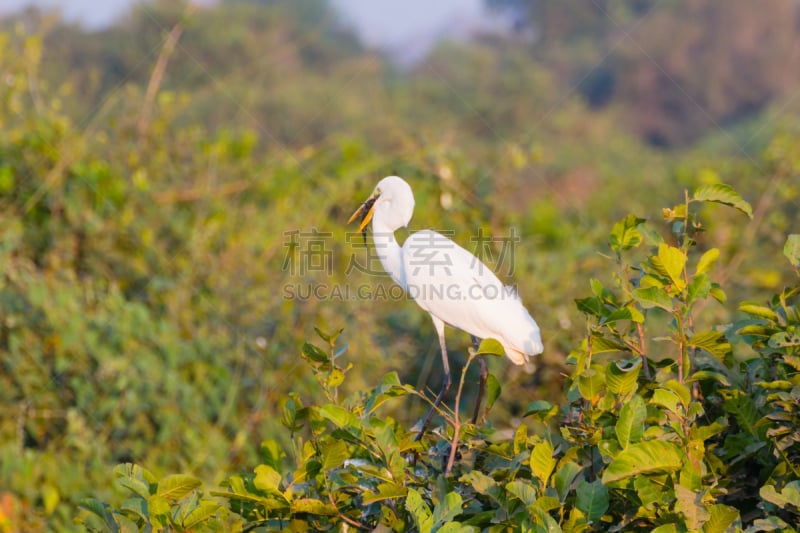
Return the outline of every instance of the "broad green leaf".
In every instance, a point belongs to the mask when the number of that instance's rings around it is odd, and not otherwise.
[[[493,478],[477,470],[472,470],[461,477],[461,481],[464,482],[469,483],[473,488],[477,492],[484,495],[496,495],[497,483]]]
[[[291,501],[291,511],[293,514],[304,513],[317,515],[330,516],[337,515],[338,513],[335,507],[331,504],[317,499],[309,498],[299,498]]]
[[[697,274],[688,285],[687,292],[687,303],[690,304],[695,301],[704,299],[709,296],[712,286],[710,278],[705,274]]]
[[[752,435],[757,435],[758,431],[756,424],[759,418],[758,411],[753,399],[743,391],[736,389],[723,389],[719,391],[723,398],[723,409],[734,416],[740,427]]]
[[[642,236],[638,230],[638,226],[646,221],[630,214],[622,220],[616,223],[613,227],[609,237],[609,244],[612,250],[619,253],[637,246],[642,242]]]
[[[345,429],[360,431],[362,427],[357,417],[349,411],[337,405],[331,404],[327,404],[322,406],[319,410],[320,415],[330,421],[338,427]]]
[[[750,315],[776,322],[778,321],[778,315],[770,308],[750,302],[744,302],[737,308],[741,311]]]
[[[625,351],[626,347],[622,344],[607,338],[597,333],[593,333],[591,337],[592,351],[595,354],[612,352]]]
[[[672,312],[674,308],[673,305],[672,300],[666,290],[656,287],[649,287],[645,288],[638,288],[633,291],[633,298],[645,309],[656,307]]]
[[[557,523],[548,512],[534,505],[527,507],[531,517],[529,517],[533,527],[530,531],[537,533],[561,533],[561,529]]]
[[[731,526],[735,526],[734,530],[741,530],[741,521],[738,509],[722,504],[717,504],[709,507],[708,510],[710,515],[708,520],[703,526],[703,533],[725,533],[731,530]]]
[[[363,498],[363,503],[366,505],[379,501],[402,498],[407,496],[408,490],[407,488],[393,483],[384,482],[377,485],[378,493],[364,493]]]
[[[638,497],[641,502],[643,507],[649,508],[664,501],[666,489],[663,485],[654,482],[647,476],[642,475],[634,477],[633,485]]]
[[[170,513],[171,509],[169,502],[166,498],[162,497],[157,494],[149,496],[147,504],[148,510],[151,515],[165,515]]]
[[[280,483],[282,478],[281,474],[268,465],[261,464],[254,469],[256,475],[253,482],[257,489],[264,491],[274,490],[275,491],[280,491]]]
[[[523,415],[525,417],[533,415],[541,421],[546,421],[550,419],[558,413],[558,406],[551,403],[545,400],[535,400],[528,404]]]
[[[706,509],[702,501],[702,494],[691,490],[679,484],[675,486],[676,502],[675,509],[683,515],[690,530],[698,530],[710,518],[710,514]]]
[[[795,332],[781,331],[771,336],[768,341],[768,346],[775,348],[785,348],[789,347],[800,346],[800,332]]]
[[[674,379],[670,379],[662,384],[663,388],[674,392],[679,399],[684,408],[688,408],[691,401],[691,393],[688,387]]]
[[[311,343],[305,342],[302,348],[302,353],[308,358],[316,362],[322,362],[320,363],[328,362],[330,359],[327,353],[321,349]]]
[[[503,347],[501,343],[495,339],[492,338],[482,339],[476,355],[483,356],[487,355],[501,357],[505,356],[505,352]]]
[[[120,510],[135,514],[144,521],[148,521],[149,512],[147,506],[147,500],[142,499],[137,497],[138,498],[130,498],[124,501],[120,507]]]
[[[501,394],[502,388],[500,382],[494,374],[490,373],[487,377],[486,384],[486,401],[484,411],[488,412],[492,407]]]
[[[795,531],[790,528],[789,524],[779,518],[774,516],[771,516],[767,518],[754,520],[752,526],[746,529],[744,533],[753,533],[760,532],[777,531],[781,533],[785,533]]]
[[[532,473],[541,481],[542,486],[546,486],[550,475],[555,467],[556,461],[553,457],[553,446],[549,441],[543,440],[535,445],[531,453],[530,460],[530,465]]]
[[[183,474],[176,474],[163,477],[158,484],[157,494],[169,501],[176,501],[181,499],[188,495],[193,490],[199,488],[202,484],[201,480],[192,476]]]
[[[597,297],[588,297],[574,300],[579,311],[591,316],[601,317],[603,312],[603,305]]]
[[[715,331],[706,331],[695,334],[688,341],[689,346],[699,348],[704,350],[716,358],[721,360],[732,351],[731,345],[725,338],[723,333]]]
[[[321,450],[322,460],[322,468],[326,470],[338,467],[349,457],[347,445],[343,440],[332,440],[327,442],[323,445]]]
[[[187,529],[194,528],[201,524],[206,523],[223,507],[219,504],[212,501],[205,500],[198,503],[198,507],[189,512],[182,522],[182,526]]]
[[[530,482],[519,479],[509,482],[506,486],[507,492],[518,498],[526,505],[530,505],[535,502],[537,495],[536,489]]]
[[[450,521],[462,512],[462,499],[461,495],[454,491],[446,494],[445,498],[439,501],[437,505],[435,505],[432,516],[433,526],[435,528],[440,525]]]
[[[794,268],[800,269],[800,234],[792,234],[787,237],[783,252]]]
[[[640,441],[644,432],[644,422],[646,418],[646,407],[643,398],[638,395],[634,395],[629,402],[625,403],[621,409],[619,418],[615,426],[615,432],[619,443],[622,448],[627,448],[631,445]]]
[[[738,192],[729,185],[720,183],[711,185],[704,185],[695,190],[693,200],[719,203],[731,206],[737,209],[751,218],[753,217],[752,207],[748,202],[744,200]]]
[[[709,271],[714,262],[716,262],[719,257],[720,253],[719,249],[715,248],[711,248],[703,254],[698,262],[696,270],[697,275],[705,273]]]
[[[594,522],[598,521],[608,508],[609,504],[608,488],[599,479],[590,483],[585,480],[581,480],[578,485],[576,491],[576,507],[581,510],[590,522]]]
[[[576,463],[571,461],[561,462],[554,476],[554,485],[559,495],[562,504],[566,499],[572,483],[581,470],[581,467]]]
[[[680,403],[680,399],[676,393],[670,390],[662,388],[659,388],[654,391],[652,398],[650,400],[650,404],[662,406],[674,414],[681,414],[681,413],[678,407]]]
[[[434,524],[431,510],[422,498],[422,496],[414,488],[409,488],[405,504],[405,508],[411,515],[420,533],[430,533]]]
[[[604,375],[599,373],[594,369],[587,369],[578,378],[578,387],[582,397],[589,401],[595,401],[599,395],[603,387]]]
[[[687,259],[687,255],[681,250],[664,243],[659,245],[658,251],[657,255],[651,258],[651,262],[658,272],[668,278],[677,288],[682,290],[685,286],[685,282],[683,278],[683,272]]]
[[[83,509],[99,517],[108,523],[113,519],[108,504],[100,501],[94,498],[87,498],[80,501],[79,508]]]
[[[606,484],[640,474],[660,473],[678,471],[682,465],[681,454],[675,445],[666,441],[646,441],[633,444],[623,450],[608,466],[604,472],[602,478],[603,483]]]
[[[640,357],[631,362],[621,361],[616,361],[609,364],[606,368],[606,386],[609,392],[625,396],[636,389],[642,361]]]

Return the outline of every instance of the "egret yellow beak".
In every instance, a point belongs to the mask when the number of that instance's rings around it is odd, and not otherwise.
[[[376,193],[369,197],[351,216],[348,220],[348,225],[360,215],[362,216],[359,228],[358,226],[357,232],[363,231],[372,219],[374,212],[374,206],[378,196]]]

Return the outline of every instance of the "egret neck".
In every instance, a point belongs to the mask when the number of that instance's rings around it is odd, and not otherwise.
[[[372,222],[372,236],[375,251],[384,269],[391,277],[404,291],[408,290],[402,255],[402,250],[396,239],[393,231],[383,222],[382,218],[376,214]]]

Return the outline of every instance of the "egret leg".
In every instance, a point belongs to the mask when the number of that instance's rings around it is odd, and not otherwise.
[[[475,424],[479,417],[481,404],[485,393],[485,389],[488,376],[488,368],[484,357],[478,357],[480,368],[479,387],[471,423]],[[474,350],[477,352],[479,347],[480,339],[474,336],[471,336]]]
[[[444,334],[444,322],[432,316],[434,326],[438,334],[443,364],[443,382],[440,391],[422,423],[420,431],[415,440],[420,440],[424,434],[437,408],[441,403],[451,384],[451,378]]]

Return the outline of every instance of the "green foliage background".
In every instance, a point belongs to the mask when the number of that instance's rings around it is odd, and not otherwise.
[[[547,1],[548,33],[539,41],[491,35],[465,43],[442,43],[418,66],[404,72],[360,45],[325,2],[226,1],[216,8],[193,9],[173,1],[141,5],[108,30],[92,34],[34,11],[4,20],[0,44],[0,531],[156,528],[338,527],[342,524],[442,530],[450,521],[485,529],[523,523],[550,530],[666,527],[693,530],[796,522],[798,496],[796,323],[795,274],[783,251],[796,262],[797,205],[800,163],[793,69],[777,69],[798,29],[788,27],[784,5],[754,14],[741,2],[730,8],[733,19],[755,31],[779,19],[783,23],[754,60],[702,21],[723,25],[720,13],[698,1],[667,2],[636,27],[635,40],[614,48],[617,32],[643,17],[626,2],[603,2],[618,24],[595,12],[571,20]],[[465,455],[452,476],[443,476],[441,461],[452,439],[446,423],[420,447],[408,430],[427,408],[420,391],[440,383],[438,346],[428,317],[409,301],[285,297],[314,285],[391,288],[389,277],[347,271],[350,259],[366,253],[344,221],[380,177],[395,172],[412,182],[418,207],[411,228],[442,228],[467,247],[478,230],[501,237],[514,227],[521,239],[504,271],[542,327],[546,348],[533,374],[491,357],[490,370],[503,389],[484,426],[464,426]],[[601,46],[610,46],[615,90],[603,105],[579,82]],[[331,270],[296,268],[292,234],[321,231]],[[688,88],[678,114],[648,77],[652,56],[658,64],[689,66],[669,75]],[[763,83],[745,95],[711,88],[731,85],[729,70],[709,71],[708,64],[749,64]],[[713,52],[696,64],[690,50],[666,48],[664,39],[678,26]],[[317,350],[348,348],[331,364],[310,347],[315,329],[343,332]],[[452,331],[447,338],[460,377],[470,339]],[[656,234],[692,266],[681,274],[663,266],[676,252],[662,251]],[[656,456],[665,463],[646,473],[626,464]],[[638,358],[642,339],[651,347],[649,378]],[[469,366],[462,404],[470,404],[476,372]],[[716,257],[713,271],[700,271],[698,259]],[[649,287],[630,284],[641,272],[651,275]],[[716,205],[721,199],[753,216]],[[425,456],[410,467],[408,454]]]

